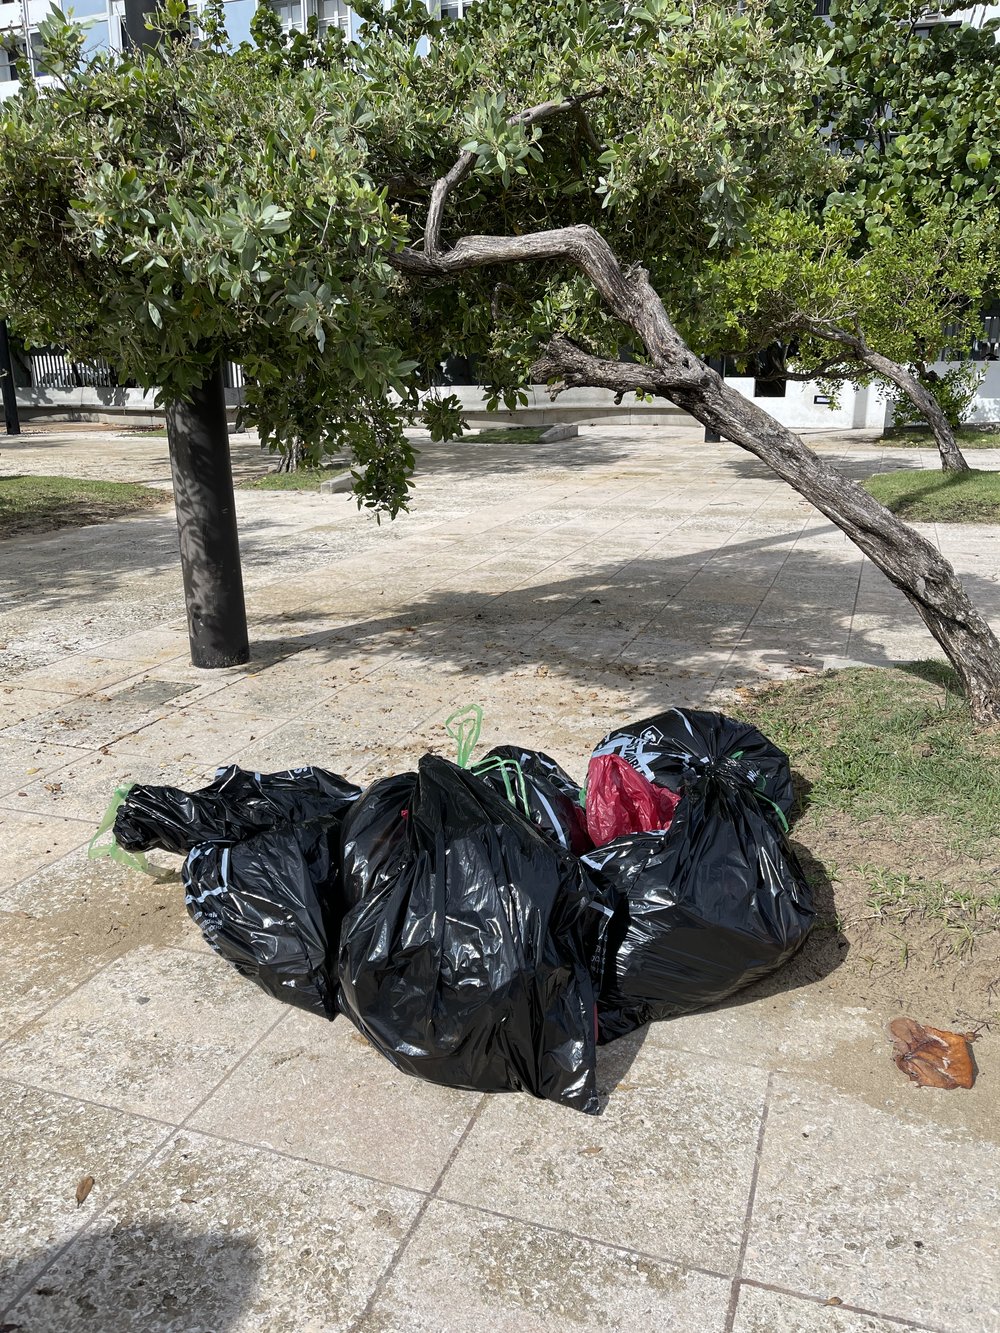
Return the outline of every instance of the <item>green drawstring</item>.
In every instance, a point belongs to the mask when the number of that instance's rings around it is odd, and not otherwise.
[[[472,704],[464,707],[451,714],[444,722],[446,733],[456,742],[457,750],[456,764],[464,768],[468,767],[471,756],[479,739],[482,727],[483,711],[480,705]]]
[[[130,853],[118,845],[113,836],[110,842],[97,846],[97,840],[112,828],[118,811],[125,800],[133,784],[117,787],[98,828],[92,838],[88,846],[88,858],[94,860],[107,857],[129,868],[138,870],[150,876],[155,876],[159,873],[151,867],[142,853]]]
[[[784,813],[778,805],[764,794],[762,789],[767,781],[763,775],[759,778],[757,786],[753,790],[758,800],[764,802],[772,807],[777,815],[783,830],[786,835],[790,832],[790,826]],[[744,753],[741,749],[725,757],[731,760],[741,759]]]
[[[781,824],[783,830],[787,835],[790,831],[790,826],[784,813],[778,804],[766,796],[759,790],[755,788],[754,793],[759,801],[764,802],[772,807],[776,813]]]
[[[495,772],[499,774],[504,786],[505,794],[508,801],[515,808],[520,808],[526,817],[530,818],[530,809],[522,766],[518,761],[500,756],[482,761],[469,769],[477,776]]]

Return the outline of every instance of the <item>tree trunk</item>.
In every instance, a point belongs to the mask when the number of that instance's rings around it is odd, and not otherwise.
[[[869,349],[860,355],[862,362],[882,377],[889,380],[898,387],[929,425],[939,450],[943,470],[957,472],[969,471],[969,465],[958,446],[950,423],[933,393],[902,365]]]
[[[679,406],[761,460],[837,525],[911,602],[957,672],[973,716],[978,724],[993,725],[1000,721],[1000,644],[986,620],[971,602],[950,564],[932,544],[889,512],[860,486],[836,472],[785,427],[706,368],[706,384],[696,389],[673,389],[668,396]]]
[[[187,403],[171,403],[166,410],[167,430],[192,659],[196,667],[219,668],[245,663],[249,657],[248,635],[237,530],[222,368],[219,362]]]
[[[441,244],[441,219],[449,191],[461,184],[473,167],[473,155],[463,152],[450,172],[435,184],[421,248],[407,246],[386,256],[393,266],[412,277],[445,277],[492,265],[552,261],[572,264],[586,275],[611,315],[640,337],[650,362],[639,365],[597,358],[559,333],[554,335],[533,369],[536,382],[557,381],[553,395],[568,387],[604,387],[622,395],[639,390],[665,397],[758,458],[835,523],[908,598],[956,670],[976,723],[1000,723],[1000,642],[966,594],[949,562],[926,540],[895,517],[863,489],[824,463],[796,436],[759,407],[726,385],[724,379],[693,355],[673,325],[645,270],[637,265],[625,270],[602,234],[587,224],[518,235],[466,236],[446,249]],[[529,121],[560,113],[571,104],[549,104],[520,114]],[[825,327],[823,335],[844,343],[843,332]]]
[[[0,320],[0,394],[2,398],[6,435],[11,436],[20,435],[20,424],[12,362],[6,320]]]

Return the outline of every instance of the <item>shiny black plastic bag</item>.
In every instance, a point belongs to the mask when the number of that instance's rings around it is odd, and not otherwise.
[[[675,708],[609,733],[594,751],[594,756],[617,753],[650,781],[678,793],[689,781],[708,770],[719,771],[721,766],[731,762],[740,784],[749,784],[788,815],[794,800],[791,772],[787,756],[751,724],[728,717],[720,713]]]
[[[188,910],[211,948],[278,1000],[333,1018],[337,1010],[336,960],[345,905],[338,872],[342,818],[360,795],[360,789],[321,768],[303,768],[271,774],[253,773],[234,766],[220,770],[211,786],[190,794],[173,787],[134,786],[117,813],[114,829],[117,844],[131,851],[155,848],[188,854],[182,870]]]
[[[399,1068],[435,1083],[482,1091],[521,1090],[595,1114],[598,1108],[595,1071],[596,1003],[588,965],[608,917],[597,904],[580,861],[550,841],[486,783],[467,770],[431,755],[424,757],[407,790],[399,779],[377,784],[354,807],[344,825],[344,882],[356,902],[343,924],[339,973],[342,1007],[363,1034]]]
[[[337,1013],[336,957],[344,908],[338,873],[340,819],[276,827],[231,846],[209,843],[191,850],[182,869],[188,912],[213,950],[278,1000],[332,1019]]]
[[[791,802],[791,781],[787,758],[754,729],[720,715],[678,710],[613,734],[613,738],[631,738],[629,747],[611,750],[605,741],[596,753],[620,753],[662,785],[669,785],[683,794],[669,831],[623,836],[586,855],[584,861],[618,902],[606,939],[599,985],[600,1039],[611,1040],[650,1020],[667,1018],[718,1002],[780,966],[800,947],[814,922],[810,890],[786,837],[784,815]]]
[[[265,830],[317,818],[339,818],[362,790],[342,778],[319,768],[306,767],[269,774],[256,773],[233,766],[219,769],[211,785],[191,793],[173,787],[136,784],[130,789],[115,818],[114,837],[119,846],[129,851],[144,851],[156,848],[182,854],[202,844],[232,845]]]
[[[587,833],[585,814],[581,801],[581,788],[556,762],[543,752],[529,751],[516,746],[498,746],[474,765],[474,772],[515,804],[543,833],[578,856],[593,845]]]

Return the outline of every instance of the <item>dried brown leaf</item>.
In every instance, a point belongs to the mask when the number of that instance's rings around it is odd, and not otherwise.
[[[95,1182],[94,1177],[90,1175],[85,1175],[79,1182],[76,1189],[76,1199],[78,1207],[83,1204],[93,1189]]]
[[[910,1018],[899,1017],[890,1024],[889,1029],[895,1048],[893,1059],[899,1069],[918,1085],[946,1089],[962,1088],[971,1089],[975,1078],[975,1067],[970,1046],[975,1034],[963,1034],[924,1026]]]

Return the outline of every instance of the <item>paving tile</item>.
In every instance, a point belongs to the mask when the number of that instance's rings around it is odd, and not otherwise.
[[[282,1008],[218,957],[145,945],[115,960],[0,1048],[0,1071],[23,1078],[25,1082],[177,1123],[193,1109],[281,1015]]]
[[[5,1315],[8,1322],[35,1333],[58,1329],[60,1333],[286,1333],[316,1333],[348,1329],[359,1316],[418,1209],[421,1196],[329,1170],[185,1133],[177,1136],[121,1193],[112,1198],[91,1227],[46,1272],[42,1283]]]
[[[73,694],[40,688],[36,689],[20,684],[15,681],[9,681],[0,687],[0,729],[17,724],[27,718],[48,712],[71,701]]]
[[[171,1132],[165,1125],[29,1088],[0,1078],[0,1158],[5,1164],[4,1200],[0,1221],[0,1313],[51,1258],[91,1219],[96,1209],[107,1200]],[[77,1205],[76,1193],[79,1182],[88,1174],[94,1178],[93,1190],[83,1204]],[[32,1326],[41,1333],[42,1323]]]
[[[732,1333],[905,1333],[899,1323],[874,1314],[846,1310],[816,1300],[808,1301],[789,1294],[742,1285],[740,1291]]]
[[[57,770],[47,776],[29,775],[17,789],[16,805],[38,813],[66,816],[87,820],[96,828],[117,788],[137,783],[176,786],[189,791],[211,783],[217,764],[200,762],[192,757],[186,761],[161,763],[154,759],[136,755],[94,753],[74,749],[66,752]],[[0,755],[4,749],[0,740]],[[15,805],[12,798],[6,804]]]
[[[0,906],[5,902],[5,890],[42,867],[55,862],[69,851],[89,840],[92,830],[84,821],[21,812],[12,806],[17,796],[7,796],[0,808]]]
[[[400,1073],[363,1038],[345,1017],[331,1022],[291,1010],[287,1018],[253,1053],[196,1114],[190,1126],[415,1188],[430,1190],[481,1097],[437,1086]]]
[[[73,695],[85,694],[93,690],[104,688],[133,674],[137,668],[136,664],[122,658],[92,654],[76,654],[68,656],[64,655],[46,665],[24,673],[18,679],[18,683],[34,689],[64,692]]]
[[[106,746],[154,722],[164,710],[164,706],[151,708],[140,703],[133,705],[122,703],[105,694],[80,697],[47,713],[30,717],[0,733],[1,739],[16,738],[93,749]]]
[[[20,738],[7,738],[0,736],[0,797],[25,791],[26,787],[41,783],[51,774],[69,764],[71,760],[89,758],[89,751],[77,747],[39,742],[27,742]],[[31,808],[31,803],[18,799],[13,805]]]
[[[210,701],[200,707],[175,709],[132,729],[117,742],[106,747],[114,756],[141,756],[161,763],[192,762],[211,764],[222,762],[221,758],[275,729],[280,723],[280,716],[268,716],[258,713],[227,711],[213,707]]]
[[[6,1039],[22,1026],[34,1019],[113,959],[141,945],[200,947],[201,934],[187,916],[179,881],[157,882],[108,860],[90,861],[82,848],[0,894],[0,1040]]]
[[[770,1106],[744,1269],[745,1277],[810,1294],[839,1296],[845,1303],[949,1330],[992,1329],[1000,1326],[1000,1147],[916,1118],[888,1112],[857,1097],[838,1094],[815,1082],[777,1075]]]
[[[766,1082],[763,1071],[735,1068],[724,1062],[641,1047],[638,1038],[627,1038],[603,1049],[600,1083],[610,1094],[606,1111],[595,1119],[520,1095],[492,1097],[442,1182],[441,1196],[459,1202],[482,1203],[527,1221],[579,1231],[591,1237],[723,1273],[733,1271],[739,1249]]]
[[[478,1333],[487,1328],[500,1333],[628,1333],[641,1329],[687,1333],[722,1333],[731,1286],[727,1279],[681,1269],[652,1258],[509,1219],[437,1201],[430,1203],[391,1278],[363,1322],[364,1333]]]

